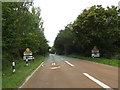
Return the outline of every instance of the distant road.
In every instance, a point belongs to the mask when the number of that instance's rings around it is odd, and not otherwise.
[[[112,88],[117,88],[118,88],[118,68],[113,66],[106,65],[97,63],[84,60],[76,59],[77,58],[72,58],[64,56],[54,55],[55,54],[50,54],[48,58],[30,75],[21,86],[20,88],[111,88],[107,90],[112,90]]]

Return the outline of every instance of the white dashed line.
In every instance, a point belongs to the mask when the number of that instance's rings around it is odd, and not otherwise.
[[[50,69],[57,69],[61,67],[59,67],[53,67]]]
[[[65,61],[67,64],[73,67],[74,65],[70,63],[67,61]]]
[[[25,84],[32,76],[42,65],[43,67],[43,63],[45,62],[43,62],[36,68],[38,69],[34,70],[34,72],[30,75],[29,75],[25,81],[19,88],[22,88]]]
[[[84,75],[90,79],[95,82],[99,85],[107,90],[115,90],[105,84],[98,80],[86,73],[83,73]]]

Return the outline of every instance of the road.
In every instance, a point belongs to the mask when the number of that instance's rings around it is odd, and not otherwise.
[[[62,56],[51,54],[50,54],[48,58],[30,75],[24,82],[20,87],[21,88],[106,88],[104,89],[111,88],[107,90],[113,90],[114,88],[118,88],[118,67],[111,66],[97,63],[84,60]]]

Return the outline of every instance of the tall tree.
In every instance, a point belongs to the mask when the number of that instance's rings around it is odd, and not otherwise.
[[[118,27],[119,21],[118,12],[117,7],[113,6],[105,8],[102,7],[102,5],[94,5],[88,9],[84,9],[82,13],[79,15],[78,16],[76,20],[75,20],[73,24],[71,24],[72,29],[71,30],[69,29],[68,31],[67,25],[64,30],[60,31],[57,37],[56,36],[55,45],[56,50],[62,50],[62,52],[66,52],[67,48],[69,48],[69,44],[70,45],[71,45],[73,40],[74,44],[70,48],[74,48],[74,52],[87,56],[90,56],[91,52],[91,49],[95,46],[97,46],[100,50],[101,56],[106,57],[104,56],[110,57],[115,54],[118,53],[120,53],[120,47],[119,43],[120,37],[120,31]],[[74,36],[71,40],[71,33],[70,35],[69,30]],[[60,46],[62,47],[63,45],[63,49],[60,48]],[[63,42],[63,44],[59,43],[62,42]],[[71,41],[70,43],[68,42]],[[67,47],[64,47],[65,46]]]
[[[34,3],[24,2],[3,2],[2,5],[2,29],[3,35],[2,33],[3,41],[3,57],[5,57],[9,59],[11,57],[17,57],[15,58],[22,56],[24,50],[28,47],[32,50],[34,54],[44,54],[48,52],[48,46],[47,41],[44,35],[43,21],[42,20],[41,16],[41,12],[40,8],[36,8],[32,6],[33,4]],[[29,8],[32,7],[32,9]]]

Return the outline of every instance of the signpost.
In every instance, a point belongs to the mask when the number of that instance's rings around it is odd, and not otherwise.
[[[28,66],[28,59],[26,59],[26,66]]]
[[[100,57],[99,49],[95,46],[94,47],[91,51],[92,52],[91,57],[95,58],[96,57]]]
[[[24,56],[23,55],[23,60],[26,61],[26,66],[28,66],[28,62],[29,60],[33,60],[34,62],[34,57],[32,55],[32,50],[31,52],[29,48],[26,48],[26,49],[23,54]]]

